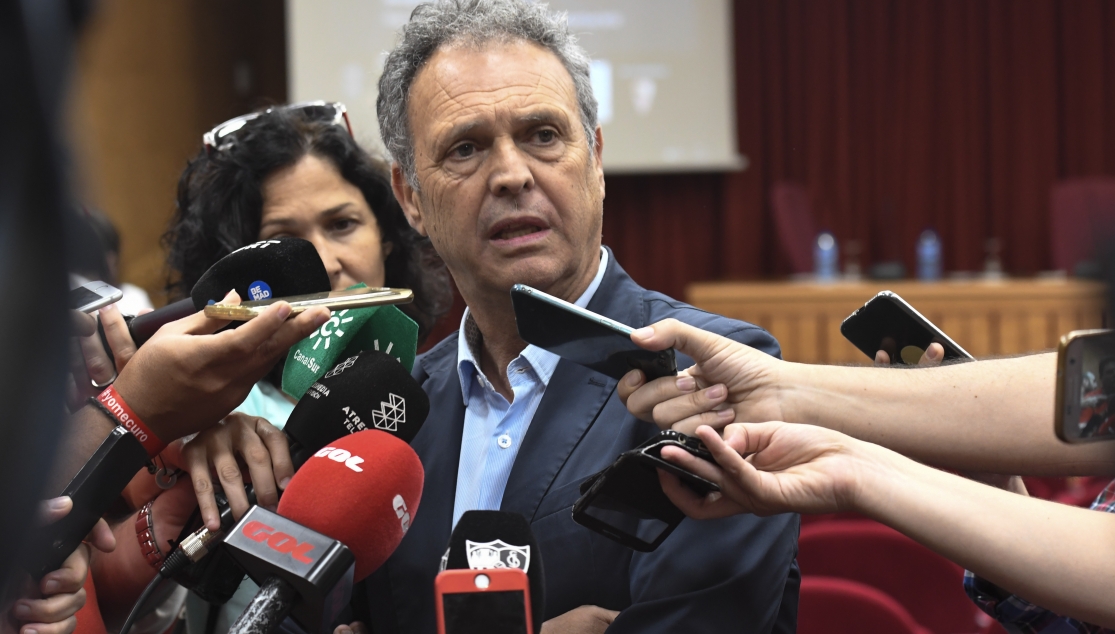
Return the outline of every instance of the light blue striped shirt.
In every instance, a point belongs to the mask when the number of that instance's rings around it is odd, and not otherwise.
[[[518,451],[559,360],[558,356],[529,344],[508,366],[507,375],[513,391],[513,402],[509,403],[493,386],[481,370],[477,359],[482,338],[466,307],[460,327],[458,350],[458,370],[464,403],[466,407],[453,513],[453,527],[466,510],[498,510]],[[608,261],[607,251],[602,248],[598,271],[587,289],[575,302],[577,306],[586,307],[601,283]]]

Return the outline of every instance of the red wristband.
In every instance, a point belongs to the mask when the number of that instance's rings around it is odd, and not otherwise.
[[[160,453],[166,446],[134,413],[121,397],[114,386],[110,384],[96,399],[106,412],[112,415],[118,422],[122,426],[134,435],[152,458]]]
[[[150,565],[158,570],[161,566],[165,558],[159,549],[154,533],[153,521],[151,515],[152,501],[145,504],[138,513],[135,525],[137,538],[142,553]]]

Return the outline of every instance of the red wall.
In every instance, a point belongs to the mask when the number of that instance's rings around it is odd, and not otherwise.
[[[986,237],[1000,237],[1006,270],[1020,275],[1049,268],[1049,190],[1061,177],[1115,173],[1115,0],[736,0],[735,5],[737,103],[740,151],[752,160],[748,171],[728,175],[616,176],[608,179],[604,236],[626,268],[643,284],[679,296],[688,281],[721,278],[761,278],[787,272],[771,228],[768,191],[772,183],[785,179],[804,183],[811,193],[819,226],[831,228],[840,240],[857,239],[864,249],[863,263],[898,258],[913,266],[915,237],[928,226],[943,236],[946,270],[981,269]]]

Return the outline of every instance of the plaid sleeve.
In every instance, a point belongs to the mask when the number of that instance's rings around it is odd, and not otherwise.
[[[964,588],[970,599],[983,611],[999,622],[1008,632],[1020,634],[1114,634],[1112,630],[1061,616],[1031,603],[1002,589],[989,581],[981,578],[969,571],[965,571]],[[1110,513],[1115,511],[1115,481],[1112,481],[1100,494],[1092,505],[1091,509]]]

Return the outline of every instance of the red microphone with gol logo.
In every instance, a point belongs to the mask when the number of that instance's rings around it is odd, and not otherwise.
[[[225,538],[225,546],[261,588],[248,607],[230,630],[230,634],[269,634],[289,615],[308,632],[329,632],[334,620],[350,599],[352,584],[361,580],[382,565],[400,543],[417,511],[425,475],[418,457],[408,444],[387,432],[368,430],[346,436],[316,452],[296,473],[285,490],[276,514],[257,506],[252,508]]]

